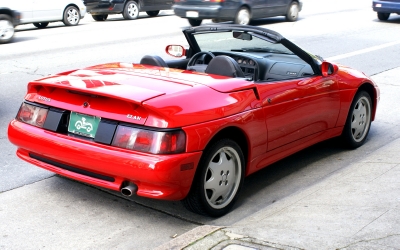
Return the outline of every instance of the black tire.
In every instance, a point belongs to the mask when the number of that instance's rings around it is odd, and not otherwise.
[[[200,26],[202,22],[202,19],[188,19],[189,24],[192,26]]]
[[[154,11],[146,11],[147,15],[151,17],[154,17],[158,15],[160,11],[158,10]]]
[[[353,149],[357,148],[364,144],[368,135],[370,129],[372,118],[372,103],[370,95],[365,91],[359,91],[355,96],[350,108],[349,112],[344,129],[341,136],[344,142],[346,147]]]
[[[385,21],[389,19],[390,13],[387,13],[377,12],[377,16],[379,20]]]
[[[34,26],[40,29],[45,28],[48,26],[49,22],[40,22],[38,23],[33,23]]]
[[[286,18],[287,21],[293,22],[298,20],[299,11],[299,4],[297,2],[293,1],[290,5],[287,11]]]
[[[108,15],[106,14],[102,14],[104,15],[92,15],[92,18],[96,21],[105,21],[108,17]]]
[[[237,13],[234,21],[236,24],[247,25],[249,24],[251,19],[251,15],[249,9],[245,7],[242,7]]]
[[[65,9],[63,19],[63,23],[67,26],[74,26],[78,25],[81,18],[80,13],[78,8],[74,6],[70,6]]]
[[[0,14],[0,44],[2,44],[10,42],[13,38],[15,32],[11,17],[7,15],[4,14]]]
[[[218,217],[224,215],[229,212],[232,208],[239,195],[240,190],[243,184],[245,167],[244,157],[241,149],[237,143],[230,139],[221,139],[209,147],[205,150],[201,159],[193,181],[191,189],[188,195],[182,202],[187,209],[193,212],[214,217]]]
[[[124,8],[123,15],[124,19],[128,20],[132,20],[137,19],[138,16],[140,11],[138,4],[134,1],[128,1],[125,6]]]

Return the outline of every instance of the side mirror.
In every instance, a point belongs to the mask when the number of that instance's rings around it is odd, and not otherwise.
[[[165,50],[167,54],[172,56],[175,57],[181,57],[185,56],[186,52],[186,51],[183,46],[179,45],[168,45]]]
[[[335,74],[338,72],[338,66],[335,64],[324,61],[321,65],[321,71],[323,76],[325,77],[330,75]]]

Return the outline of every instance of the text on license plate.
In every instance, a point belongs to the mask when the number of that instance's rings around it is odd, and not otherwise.
[[[100,119],[100,117],[97,117],[83,114],[75,112],[71,112],[70,117],[68,128],[68,132],[76,134],[87,137],[94,138],[96,134],[99,125]]]

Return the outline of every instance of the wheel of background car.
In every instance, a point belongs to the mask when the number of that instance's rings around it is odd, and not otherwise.
[[[298,3],[293,1],[290,5],[287,12],[286,16],[286,20],[292,22],[297,20],[298,19],[299,11],[299,7]]]
[[[377,15],[379,20],[385,21],[388,20],[388,19],[390,15],[390,13],[386,13],[378,12]]]
[[[364,144],[370,129],[371,121],[371,116],[372,112],[371,110],[372,104],[370,95],[365,91],[359,91],[356,95],[351,105],[344,129],[342,133],[342,137],[346,145],[351,148],[356,148]]]
[[[129,20],[133,20],[137,18],[139,14],[139,8],[138,4],[134,1],[128,1],[125,6],[124,8],[123,15],[124,19]]]
[[[146,11],[147,15],[151,17],[154,17],[158,15],[160,11],[158,10],[156,11]]]
[[[43,28],[47,27],[49,23],[50,22],[41,22],[37,23],[33,23],[34,26],[40,29]]]
[[[248,8],[244,7],[242,7],[237,13],[235,19],[235,23],[238,24],[246,25],[250,23],[250,12]]]
[[[192,26],[200,26],[202,22],[202,19],[188,19],[189,24]]]
[[[245,166],[244,157],[241,149],[237,143],[230,139],[223,139],[218,141],[210,147],[205,150],[201,159],[190,191],[188,195],[183,201],[184,206],[195,213],[216,217],[221,216],[229,212],[237,199],[240,190],[243,183]]]
[[[10,17],[8,15],[0,14],[0,44],[7,43],[11,41],[14,35],[14,27]]]
[[[79,11],[79,9],[73,6],[70,6],[66,8],[64,12],[63,23],[67,26],[77,26],[81,18]]]
[[[107,19],[108,15],[106,14],[102,15],[92,15],[92,18],[96,21],[105,21]]]
[[[208,64],[204,62],[206,61],[202,59],[202,63],[198,63],[198,59],[199,61],[200,57],[204,57],[204,58],[208,56],[212,58],[210,60],[216,56],[212,53],[207,51],[200,51],[192,56],[188,62],[187,66],[187,70],[195,71],[200,72],[205,72],[205,68],[206,69]]]

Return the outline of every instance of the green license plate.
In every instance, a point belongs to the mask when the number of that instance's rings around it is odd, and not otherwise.
[[[76,134],[83,136],[91,138],[94,138],[98,128],[100,120],[100,117],[97,117],[83,114],[74,112],[71,112],[70,117],[68,128],[68,132]]]

